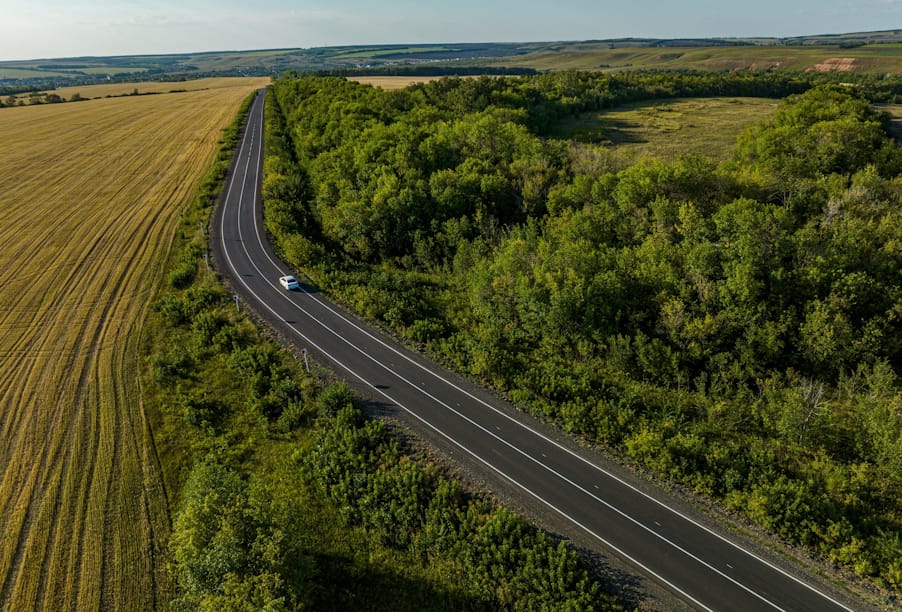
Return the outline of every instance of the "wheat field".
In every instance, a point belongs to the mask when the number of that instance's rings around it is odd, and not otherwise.
[[[389,90],[402,89],[413,84],[426,83],[442,78],[437,76],[354,76],[347,79],[353,81],[366,85],[371,85],[374,87]]]
[[[150,298],[162,281],[164,264],[183,208],[190,200],[216,148],[221,129],[232,120],[242,99],[267,80],[237,78],[225,85],[201,91],[0,109],[0,312],[0,610],[146,610],[160,607],[168,596],[163,555],[170,528],[166,496],[138,381],[140,334]]]
[[[261,83],[265,85],[268,81],[256,79],[231,79],[213,77],[184,81],[151,81],[114,83],[83,86],[69,86],[47,91],[44,93],[54,93],[67,100],[76,93],[84,98],[89,99],[107,97],[123,96],[131,94],[136,90],[141,94],[158,94],[174,92],[193,91],[208,89],[231,88],[236,85],[231,81],[251,81]],[[28,94],[17,96],[27,98]]]

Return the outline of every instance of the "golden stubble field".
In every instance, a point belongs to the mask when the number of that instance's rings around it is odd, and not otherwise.
[[[410,77],[406,76],[356,76],[347,78],[349,80],[387,90],[402,89],[410,85],[420,83],[427,83],[442,78],[435,76]]]
[[[0,314],[0,609],[149,610],[160,606],[167,592],[163,554],[169,531],[167,502],[138,381],[140,334],[151,296],[163,279],[163,268],[182,210],[190,200],[216,148],[221,129],[232,120],[242,99],[267,80],[233,79],[199,91],[0,110]]]
[[[136,90],[141,94],[160,94],[174,92],[207,90],[234,87],[233,81],[241,80],[245,81],[254,80],[265,84],[269,80],[249,79],[206,78],[186,81],[154,81],[113,83],[88,86],[78,86],[64,87],[53,90],[48,90],[47,93],[55,93],[67,100],[76,93],[87,99],[123,96],[130,95]],[[27,98],[27,93],[22,96]]]

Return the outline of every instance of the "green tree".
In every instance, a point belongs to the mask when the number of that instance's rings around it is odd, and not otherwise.
[[[172,568],[182,595],[176,606],[184,609],[281,610],[292,609],[298,603],[293,590],[285,584],[282,574],[286,556],[283,533],[273,525],[266,508],[253,500],[249,486],[238,473],[209,458],[193,468],[184,489],[182,508],[175,519],[170,544],[173,560]]]
[[[850,174],[880,160],[886,172],[892,172],[898,155],[886,133],[887,122],[885,117],[873,109],[860,92],[852,88],[835,85],[825,85],[786,99],[772,118],[748,129],[739,140],[737,159],[743,164],[752,168],[761,167],[786,179],[811,178],[831,173]]]

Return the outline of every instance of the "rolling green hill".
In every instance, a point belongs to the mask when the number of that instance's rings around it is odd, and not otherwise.
[[[687,69],[713,71],[747,69],[757,70],[828,71],[836,70],[876,74],[902,74],[902,29],[878,32],[822,35],[790,38],[656,39],[631,38],[575,42],[489,43],[350,46],[154,55],[63,58],[0,62],[0,88],[28,87],[46,89],[65,84],[84,84],[114,80],[194,78],[221,75],[275,75],[286,71],[357,70],[431,71],[435,73],[451,73],[468,70],[489,72],[512,68],[551,71],[569,69],[592,70]]]

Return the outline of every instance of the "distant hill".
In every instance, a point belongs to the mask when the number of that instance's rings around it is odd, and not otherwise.
[[[288,71],[380,70],[397,74],[412,71],[431,74],[489,72],[505,68],[524,70],[552,70],[573,69],[592,70],[673,69],[727,70],[746,69],[813,70],[846,70],[865,73],[902,74],[902,30],[887,31],[777,38],[656,39],[628,38],[604,40],[518,43],[483,43],[351,46],[157,55],[61,58],[0,62],[0,86],[5,94],[13,90],[48,89],[60,86],[124,80],[173,80],[226,75],[258,76],[275,75]]]

